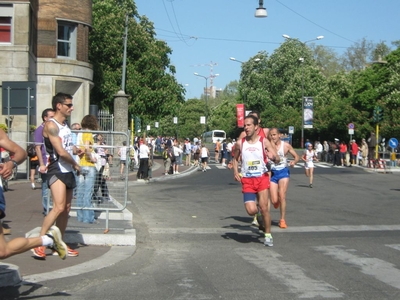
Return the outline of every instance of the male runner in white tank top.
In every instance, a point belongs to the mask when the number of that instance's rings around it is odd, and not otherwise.
[[[72,196],[73,190],[76,186],[75,177],[73,171],[75,170],[79,176],[80,169],[79,165],[72,156],[73,152],[72,135],[70,130],[66,122],[67,117],[70,116],[73,109],[72,96],[64,93],[59,93],[52,98],[52,107],[55,113],[53,118],[46,122],[43,132],[43,136],[46,150],[49,155],[49,164],[47,168],[47,183],[51,191],[53,206],[52,210],[45,216],[40,233],[42,237],[55,222],[63,237],[67,226],[69,212],[71,207]],[[36,258],[46,259],[45,247],[38,247],[32,250]],[[68,256],[77,256],[78,252],[68,247]],[[80,149],[76,149],[78,155],[82,154]]]
[[[256,202],[258,199],[259,206],[265,226],[265,237],[264,246],[273,246],[273,241],[271,233],[271,220],[269,210],[268,190],[269,186],[269,178],[267,173],[266,160],[267,153],[270,160],[278,160],[276,151],[267,138],[261,137],[257,135],[258,127],[258,119],[253,116],[247,116],[245,119],[244,129],[246,134],[245,138],[238,140],[235,146],[235,152],[233,161],[234,179],[242,183],[242,190],[245,207],[248,214],[252,216],[258,213],[258,208]],[[241,173],[239,173],[238,168],[239,159],[242,161]],[[269,150],[266,153],[265,149]]]
[[[271,201],[273,205],[276,210],[280,205],[280,211],[281,217],[279,223],[279,227],[284,229],[288,227],[285,220],[286,206],[286,194],[289,183],[290,172],[289,167],[293,167],[299,161],[299,157],[293,148],[289,143],[286,143],[281,140],[281,134],[277,128],[271,128],[270,131],[270,139],[272,144],[275,145],[280,160],[278,164],[274,163],[271,166],[271,170],[270,191]],[[287,158],[288,152],[292,155],[294,159],[288,163]]]

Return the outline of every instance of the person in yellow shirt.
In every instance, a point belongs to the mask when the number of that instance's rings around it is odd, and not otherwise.
[[[82,132],[78,134],[77,143],[82,152],[80,156],[79,164],[81,169],[77,184],[77,198],[76,206],[83,209],[77,210],[77,218],[79,222],[90,223],[96,223],[94,210],[86,208],[92,208],[92,198],[97,172],[95,165],[96,159],[93,147],[94,143],[93,133],[89,132]],[[89,130],[98,130],[98,123],[96,117],[93,115],[86,115],[81,122],[82,131]]]

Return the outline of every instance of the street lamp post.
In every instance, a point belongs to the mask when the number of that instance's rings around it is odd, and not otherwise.
[[[208,77],[201,75],[197,73],[194,73],[194,75],[200,77],[204,78],[206,82],[205,91],[205,118],[206,116],[205,125],[205,130],[207,133],[208,129],[208,79],[211,77]]]
[[[301,98],[302,104],[302,117],[301,136],[301,147],[304,147],[304,57],[300,57],[299,60],[301,62],[302,66],[302,100]],[[291,40],[296,40],[303,44],[304,46],[309,42],[319,40],[324,38],[324,36],[319,36],[313,39],[302,42],[300,40],[292,38],[289,36],[285,34],[281,35],[286,39]]]

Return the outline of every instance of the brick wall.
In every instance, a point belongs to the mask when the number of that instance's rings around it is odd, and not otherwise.
[[[37,57],[44,58],[56,58],[57,54],[57,19],[61,19],[73,23],[77,24],[77,53],[76,60],[84,62],[88,62],[88,43],[89,31],[92,21],[92,0],[67,0],[63,1],[41,0],[39,4],[38,23],[38,52]]]

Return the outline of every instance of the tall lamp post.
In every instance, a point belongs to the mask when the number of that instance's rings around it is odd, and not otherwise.
[[[200,77],[204,78],[206,82],[205,91],[205,118],[206,116],[205,125],[205,130],[207,133],[208,129],[208,79],[211,77],[208,77],[201,75],[197,73],[194,73],[194,75]]]
[[[304,57],[300,57],[299,60],[302,64],[302,109],[302,118],[301,137],[301,147],[304,147]],[[309,42],[323,39],[325,37],[323,36],[317,36],[316,38],[303,42],[297,39],[289,37],[291,36],[284,34],[282,35],[285,39],[292,40],[296,40],[303,44],[304,46]]]

